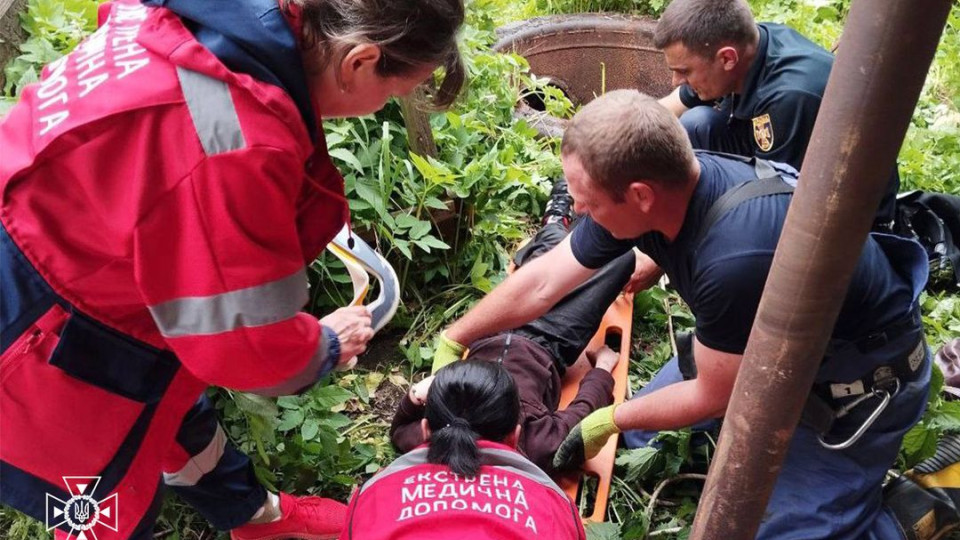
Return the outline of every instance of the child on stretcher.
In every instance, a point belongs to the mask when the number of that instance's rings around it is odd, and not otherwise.
[[[520,328],[478,340],[470,345],[467,359],[478,359],[501,364],[513,378],[519,391],[522,427],[518,448],[529,459],[548,473],[553,473],[551,460],[559,445],[574,426],[591,412],[612,403],[614,382],[611,373],[620,355],[606,346],[585,353],[594,367],[583,377],[576,398],[564,411],[558,411],[561,389],[561,380],[567,368],[576,361],[598,329],[605,312],[628,282],[635,267],[636,259],[632,253],[628,253],[604,267],[587,282],[566,297],[542,317]],[[401,403],[390,430],[391,440],[399,451],[406,452],[424,442],[420,426],[431,376],[412,387]],[[558,219],[547,222],[532,241],[516,255],[514,261],[518,267],[554,247],[567,235],[567,219]]]

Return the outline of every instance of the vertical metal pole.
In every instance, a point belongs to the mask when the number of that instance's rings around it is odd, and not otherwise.
[[[729,540],[754,538],[847,290],[852,273],[907,128],[951,6],[951,0],[854,0],[804,162],[803,170],[772,265],[726,416],[717,452],[693,526],[693,539]]]

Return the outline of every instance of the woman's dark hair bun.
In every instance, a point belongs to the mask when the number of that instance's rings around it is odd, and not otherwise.
[[[517,389],[511,375],[499,364],[481,360],[467,360],[454,363],[438,371],[429,391],[426,404],[425,417],[432,433],[428,453],[428,462],[448,465],[454,473],[466,477],[475,477],[480,466],[479,451],[475,440],[479,438],[500,443],[515,430],[520,418],[520,407]]]

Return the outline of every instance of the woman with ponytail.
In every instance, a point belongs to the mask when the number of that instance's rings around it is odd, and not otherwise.
[[[470,360],[449,365],[438,371],[431,385],[420,427],[425,443],[402,456],[363,485],[352,498],[342,539],[376,540],[381,539],[523,539],[536,537],[554,539],[584,539],[585,535],[577,509],[565,494],[545,473],[516,450],[522,429],[520,425],[520,400],[514,379],[501,364],[478,360]]]
[[[480,465],[477,438],[492,441],[502,442],[515,448],[521,428],[519,424],[520,408],[516,385],[507,371],[498,365],[481,362],[468,362],[434,381],[435,391],[428,396],[424,417],[420,424],[423,437],[430,442],[427,458],[429,462],[447,465],[454,473],[466,477],[474,477]]]

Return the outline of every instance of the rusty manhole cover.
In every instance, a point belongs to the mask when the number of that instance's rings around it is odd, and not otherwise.
[[[585,104],[605,91],[624,88],[633,88],[656,97],[664,96],[671,91],[671,75],[666,66],[662,53],[653,46],[653,37],[656,21],[645,18],[611,14],[578,14],[541,17],[516,22],[498,29],[499,40],[493,48],[500,52],[514,52],[527,59],[533,74],[549,80],[551,84],[561,89],[575,105]],[[518,108],[520,115],[529,118],[536,117],[537,103],[529,101]],[[554,131],[556,127],[547,126],[547,131]]]

